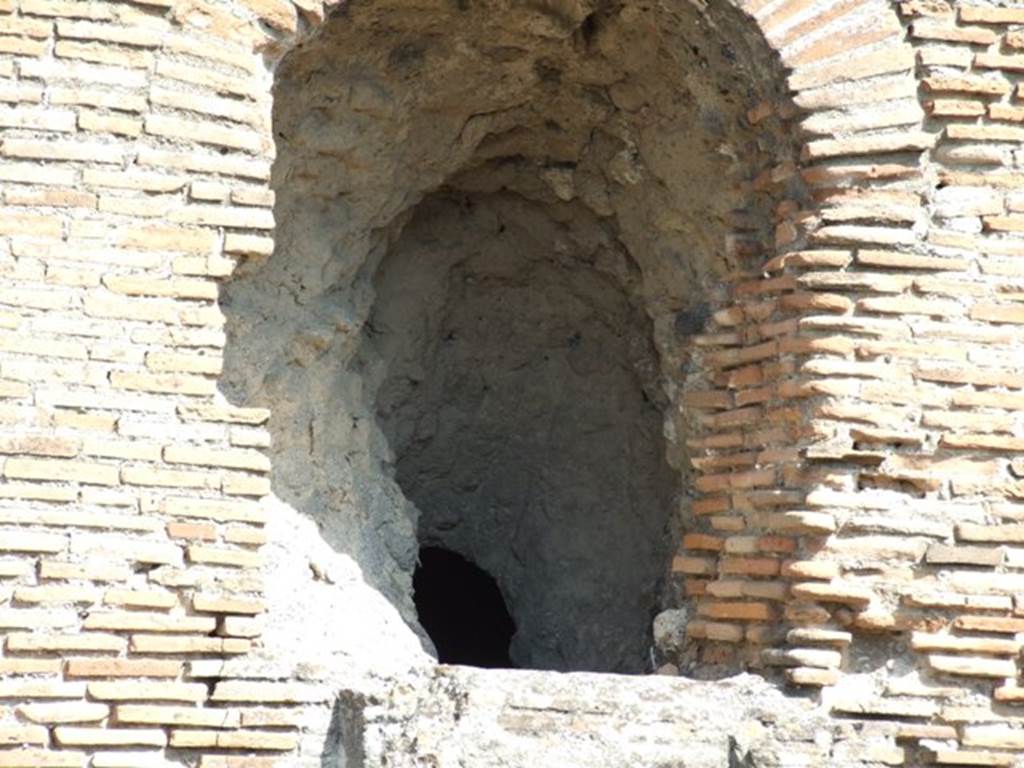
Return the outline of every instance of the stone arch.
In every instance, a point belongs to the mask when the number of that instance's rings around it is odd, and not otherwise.
[[[813,613],[820,597],[834,609],[834,601],[863,608],[871,596],[829,596],[830,585],[805,580],[831,579],[836,573],[813,558],[821,538],[836,526],[827,513],[807,511],[805,500],[819,478],[805,463],[810,456],[827,461],[842,458],[812,425],[815,405],[837,394],[823,378],[816,356],[836,353],[829,345],[827,315],[846,313],[850,301],[833,290],[844,278],[828,276],[855,262],[857,248],[917,242],[923,226],[915,209],[888,228],[863,224],[888,218],[878,212],[894,199],[885,189],[894,180],[921,180],[915,156],[930,145],[931,137],[918,129],[924,118],[917,100],[913,53],[899,19],[886,2],[862,2],[823,6],[798,2],[735,4],[788,69],[785,88],[791,100],[751,105],[750,123],[774,122],[775,130],[799,131],[799,165],[785,161],[748,180],[750,192],[778,189],[775,228],[765,249],[765,232],[749,231],[750,212],[740,210],[722,250],[736,260],[726,299],[712,318],[718,330],[702,336],[699,367],[707,387],[691,387],[684,400],[704,434],[689,437],[700,477],[693,483],[703,496],[692,507],[699,520],[685,540],[674,567],[697,602],[688,630],[689,640],[698,640],[704,663],[760,667],[762,648],[782,644],[778,620],[798,618],[803,605]],[[258,46],[276,62],[301,41],[314,37],[333,6],[277,3],[255,6],[264,29],[274,30]],[[795,177],[811,191],[802,199],[786,196],[784,189]],[[784,608],[788,581],[797,581],[797,608]],[[809,672],[805,679],[813,685],[828,677]],[[914,191],[897,198],[911,210]],[[772,428],[754,430],[751,425],[767,418]],[[804,682],[800,670],[788,673],[791,681]]]

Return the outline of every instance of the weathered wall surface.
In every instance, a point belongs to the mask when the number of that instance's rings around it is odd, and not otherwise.
[[[425,697],[447,708],[443,680],[402,618],[402,584],[385,585],[390,572],[362,573],[359,559],[333,549],[313,518],[271,490],[266,408],[246,407],[236,381],[220,383],[226,337],[219,282],[273,252],[272,62],[322,25],[320,0],[87,2],[0,0],[0,455],[0,766],[319,765],[325,748],[338,765],[357,765],[410,740],[424,721],[386,714]],[[699,498],[673,569],[683,579],[691,618],[676,664],[694,673],[784,667],[787,684],[816,688],[844,749],[827,753],[832,763],[1011,765],[1024,748],[1020,724],[1022,588],[1020,335],[1024,205],[1019,192],[1024,8],[932,0],[749,1],[743,18],[782,58],[792,99],[749,104],[749,128],[799,136],[803,154],[771,158],[745,184],[721,246],[732,266],[719,279],[731,301],[686,351],[708,386],[685,395]],[[297,323],[287,354],[297,363],[316,359],[333,341]],[[457,672],[451,711],[495,681]],[[362,732],[384,734],[361,755],[332,749],[339,739],[357,745]],[[351,509],[358,513],[394,490],[367,485]],[[772,199],[775,237],[764,238],[756,214]],[[330,384],[312,379],[300,396],[327,402]],[[533,679],[498,675],[513,700]],[[488,749],[461,732],[467,755]],[[482,702],[470,720],[502,708]],[[269,389],[275,406],[295,394]]]

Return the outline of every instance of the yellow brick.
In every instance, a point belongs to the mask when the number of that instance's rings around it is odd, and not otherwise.
[[[225,98],[198,93],[194,91],[185,92],[154,86],[150,93],[151,102],[155,105],[187,110],[251,125],[262,128],[264,122],[263,117],[256,105],[230,98]]]
[[[6,34],[44,39],[51,35],[53,29],[52,22],[44,20],[10,16],[2,16],[0,20],[0,34]]]
[[[196,471],[156,469],[145,466],[128,466],[121,469],[122,482],[131,485],[169,487],[176,488],[201,488],[216,489],[220,483],[220,475],[216,473]]]
[[[137,612],[109,613],[93,612],[83,620],[83,628],[97,630],[182,633],[210,633],[216,629],[216,619],[209,617],[175,617],[158,614],[149,614]]]
[[[928,662],[933,671],[954,675],[987,678],[1006,678],[1015,677],[1017,673],[1016,665],[1013,660],[962,656],[936,655],[929,655]]]
[[[110,7],[93,3],[82,3],[77,0],[21,0],[20,5],[21,13],[40,16],[101,20],[111,18],[112,14]]]
[[[177,197],[172,195],[160,196],[114,195],[101,195],[98,202],[98,211],[117,214],[138,218],[161,218],[166,219],[170,211],[179,205]]]
[[[981,637],[968,637],[920,632],[913,632],[911,648],[916,651],[939,651],[970,652],[997,655],[1014,656],[1020,652],[1023,642],[1003,639],[993,639]]]
[[[20,106],[12,108],[6,108],[0,107],[0,127],[60,132],[66,133],[75,131],[75,114],[71,111]],[[8,203],[16,203],[8,193]]]
[[[239,709],[242,727],[300,727],[302,714],[295,710],[250,707]]]
[[[166,530],[169,537],[189,540],[216,541],[218,538],[217,529],[214,525],[201,523],[194,523],[172,522],[167,524]]]
[[[68,659],[66,669],[67,676],[72,678],[89,677],[117,677],[140,678],[146,677],[163,678],[176,678],[181,674],[182,664],[177,661],[141,659]]]
[[[135,590],[113,589],[106,593],[103,600],[104,604],[134,608],[148,608],[169,609],[178,605],[178,599],[174,593],[161,590]]]
[[[235,254],[247,256],[253,256],[266,258],[273,254],[274,240],[268,237],[235,233],[228,233],[225,237],[224,252],[228,254]]]
[[[302,0],[296,3],[285,0],[247,0],[247,7],[259,16],[261,22],[276,30],[289,34],[294,34],[298,27],[298,9],[305,7],[307,10],[310,6]]]
[[[247,568],[256,568],[260,566],[262,561],[259,555],[251,552],[240,550],[232,550],[199,545],[190,545],[187,550],[188,557],[191,563]]]
[[[108,133],[125,136],[139,136],[142,132],[142,120],[118,115],[105,114],[88,110],[81,110],[78,116],[78,127],[83,131],[102,133]]]
[[[269,478],[235,473],[224,475],[222,487],[223,492],[228,495],[262,497],[268,495],[271,491],[271,483]]]
[[[184,683],[164,682],[156,683],[137,681],[118,681],[114,682],[89,682],[88,693],[91,698],[103,701],[177,701],[199,703],[205,700],[208,688],[202,683]]]
[[[219,291],[217,284],[212,281],[182,278],[150,278],[135,276],[107,276],[103,281],[107,288],[115,293],[136,296],[151,296],[217,300]]]
[[[167,738],[164,732],[158,729],[83,728],[62,726],[54,729],[54,736],[57,743],[61,746],[145,746],[162,747],[166,745]]]
[[[26,159],[107,163],[115,164],[123,162],[124,153],[118,145],[93,142],[54,141],[50,142],[31,139],[6,139],[0,149],[0,153],[6,156]]]
[[[37,214],[27,213],[9,209],[0,209],[0,234],[60,238],[63,232],[63,227],[59,218]]]
[[[253,160],[237,156],[223,156],[219,154],[201,154],[194,152],[176,152],[140,147],[138,151],[137,162],[140,166],[151,166],[172,171],[188,170],[204,173],[212,173],[266,181],[270,179],[270,164],[266,159]],[[189,94],[190,101],[194,100],[194,94]]]
[[[240,424],[259,425],[266,423],[270,416],[270,410],[265,408],[240,408],[231,406],[209,405],[183,405],[178,407],[177,412],[183,418],[189,420],[193,419],[202,421],[236,423]]]
[[[78,534],[71,538],[70,547],[73,554],[85,556],[92,559],[104,557],[110,560],[123,560],[162,565],[178,565],[182,559],[182,550],[174,544],[155,540],[121,537],[106,533],[94,535]],[[157,530],[161,527],[160,521],[152,520],[153,527],[149,530]]]
[[[224,709],[207,709],[191,707],[177,706],[119,705],[116,709],[117,722],[128,724],[187,726],[210,728],[239,728],[241,719],[238,712]]]
[[[34,749],[21,749],[0,752],[0,768],[80,768],[88,758],[87,753],[68,751],[50,751]]]
[[[47,284],[82,287],[97,287],[100,283],[101,272],[97,270],[70,268],[57,265],[47,265],[46,280]]]
[[[27,652],[49,651],[58,652],[83,651],[100,652],[120,652],[126,650],[126,639],[114,635],[95,633],[86,633],[71,635],[49,635],[34,633],[12,633],[7,636],[7,648],[12,651]]]
[[[20,354],[71,359],[85,359],[89,356],[84,345],[78,342],[46,338],[23,333],[0,333],[0,351],[12,352]]]
[[[33,56],[38,57],[44,55],[46,51],[46,42],[41,40],[36,40],[28,38],[0,35],[0,54],[11,54],[25,56]]]
[[[142,250],[181,252],[188,253],[210,253],[215,251],[220,243],[217,233],[213,231],[183,227],[150,225],[133,227],[120,227],[110,233],[115,243],[120,246]]]
[[[61,670],[63,662],[58,658],[53,659],[47,658],[0,658],[0,677],[19,675],[57,675]]]
[[[48,480],[74,482],[111,486],[119,484],[119,475],[117,467],[103,464],[75,461],[71,460],[11,458],[4,463],[4,475],[9,478],[35,480]]]
[[[229,543],[252,545],[258,546],[266,543],[267,539],[266,533],[261,529],[248,526],[228,526],[224,532],[224,540]]]
[[[1020,750],[1024,749],[1024,730],[1007,725],[966,725],[963,730],[963,744],[967,746],[973,746],[1015,749]]]
[[[280,763],[276,757],[259,757],[247,756],[243,758],[231,755],[213,755],[207,754],[200,757],[199,768],[274,768]]]
[[[267,472],[270,470],[270,459],[259,451],[247,449],[209,448],[197,446],[181,445],[169,445],[164,448],[164,460],[170,463],[180,463],[204,466],[219,467]]]
[[[230,195],[230,187],[225,184],[202,181],[193,181],[190,186],[189,193],[189,197],[192,199],[217,202],[227,202]]]
[[[82,580],[106,582],[115,581],[126,581],[131,574],[127,567],[100,562],[70,563],[44,560],[39,563],[39,579]]]
[[[296,735],[259,731],[245,731],[241,730],[226,732],[190,730],[181,731],[175,730],[171,732],[170,746],[181,748],[205,748],[238,749],[286,751],[294,749],[298,743]]]
[[[36,482],[6,482],[0,484],[0,499],[27,499],[48,502],[72,502],[78,499],[78,489],[59,485],[46,485]]]
[[[984,5],[966,4],[959,6],[959,17],[962,22],[969,22],[991,24],[1015,24],[1024,23],[1024,9],[1018,8],[1011,8],[989,7]]]
[[[30,726],[10,726],[0,725],[0,746],[47,745],[49,733],[46,728],[34,725]]]
[[[215,121],[197,120],[187,120],[161,115],[150,115],[146,117],[145,126],[146,133],[164,137],[172,137],[178,140],[191,140],[198,143],[244,150],[253,153],[261,153],[265,147],[263,138],[259,132],[239,127],[229,127]]]
[[[20,578],[31,574],[34,569],[31,560],[0,560],[0,578]]]
[[[160,44],[161,36],[158,31],[138,26],[121,26],[110,24],[101,24],[84,21],[75,21],[60,19],[57,23],[57,32],[60,37],[77,39],[96,40],[119,43],[139,47],[156,47]]]
[[[269,432],[263,428],[256,428],[240,426],[234,426],[230,428],[229,436],[229,440],[232,446],[238,447],[269,448],[271,444],[271,437]]]
[[[25,82],[20,82],[8,80],[0,81],[0,102],[13,103],[23,103],[38,104],[43,101],[43,86]],[[0,64],[0,72],[4,65]],[[9,65],[12,62],[5,62]]]
[[[234,614],[255,615],[263,612],[266,608],[261,600],[246,599],[204,594],[193,595],[192,602],[194,610],[198,612],[230,613]]]
[[[206,355],[179,353],[151,352],[146,355],[146,365],[150,370],[160,372],[177,372],[219,375],[223,367],[223,358],[219,355]]]
[[[240,522],[263,523],[266,519],[266,513],[257,503],[250,501],[226,499],[222,500],[206,499],[196,499],[184,497],[168,497],[163,501],[162,508],[167,515],[193,518],[200,518],[221,521],[235,521]]]
[[[325,701],[331,698],[331,693],[326,687],[291,683],[257,682],[229,680],[216,683],[211,701],[224,702],[295,703],[311,703]]]
[[[225,616],[221,621],[221,625],[218,629],[218,634],[222,636],[249,638],[254,638],[259,637],[262,633],[262,625],[260,621],[248,617],[232,616]]]
[[[132,459],[144,461],[159,461],[161,453],[160,446],[154,443],[147,443],[142,441],[95,438],[88,438],[82,446],[82,454],[109,458]]]
[[[85,184],[91,186],[138,190],[150,192],[175,192],[181,190],[188,182],[187,177],[179,175],[171,175],[134,170],[128,171],[113,171],[98,169],[84,169],[83,174],[83,180]],[[120,97],[120,94],[113,94],[114,97]],[[145,108],[144,100],[141,108]]]
[[[0,522],[20,524],[40,523],[58,526],[71,526],[89,528],[105,528],[132,531],[155,531],[161,527],[158,521],[137,515],[95,512],[81,512],[66,508],[56,508],[38,512],[27,510],[0,510]]]
[[[57,409],[54,414],[54,422],[56,426],[89,431],[112,432],[116,424],[116,417],[108,413],[84,412]]]
[[[84,684],[78,683],[55,682],[35,680],[16,681],[12,680],[0,680],[0,699],[80,699],[85,696],[86,689]]]
[[[218,36],[219,30],[212,30],[204,36],[196,30],[190,30],[188,34],[168,34],[163,36],[162,41],[169,49],[179,53],[184,53],[202,60],[219,62],[252,73],[260,71],[261,63],[253,56],[250,47],[243,41],[229,41],[223,36]],[[169,4],[169,0],[161,0],[164,4]],[[307,0],[300,0],[303,4]]]
[[[158,61],[156,71],[158,76],[189,83],[203,87],[217,92],[249,97],[258,99],[263,95],[259,82],[253,79],[234,77],[221,74],[213,70],[181,64],[165,58]]]
[[[16,709],[19,715],[30,722],[49,725],[55,724],[99,722],[108,716],[110,709],[107,705],[85,702],[52,703],[21,705]]]
[[[83,603],[88,604],[96,602],[100,599],[101,593],[97,588],[82,586],[66,586],[26,586],[17,588],[14,593],[15,600],[27,603],[52,603],[56,604],[73,603]]]
[[[252,206],[269,208],[273,208],[276,200],[276,196],[274,191],[260,186],[246,186],[242,187],[234,187],[231,191],[231,202],[241,205]]]
[[[128,489],[118,489],[95,487],[81,488],[81,500],[83,504],[90,505],[121,507],[135,510],[138,506],[138,498]]]
[[[30,184],[36,184],[57,185],[63,187],[75,186],[77,176],[73,170],[59,167],[45,168],[29,163],[21,163],[7,162],[0,170],[0,180]]]
[[[247,653],[250,649],[249,640],[230,638],[211,637],[144,635],[132,635],[130,648],[133,653],[146,654],[152,653],[181,655],[186,654],[234,654]]]
[[[213,395],[216,391],[216,380],[185,374],[154,374],[132,373],[121,371],[113,371],[110,375],[110,380],[113,387],[120,389],[167,394],[206,395]]]
[[[0,531],[0,552],[56,553],[64,551],[67,546],[67,537],[63,535],[6,530],[8,531]]]
[[[266,209],[212,205],[189,205],[171,212],[169,216],[171,222],[231,228],[249,229],[272,230],[275,224],[272,212]]]
[[[76,59],[118,67],[131,68],[147,68],[151,65],[153,58],[149,52],[126,49],[100,43],[67,41],[60,40],[56,42],[54,51],[57,57]]]

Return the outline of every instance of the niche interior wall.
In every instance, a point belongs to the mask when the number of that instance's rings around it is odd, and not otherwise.
[[[1014,764],[1024,746],[1017,709],[1021,694],[1020,332],[1020,86],[1023,10],[983,3],[788,0],[661,5],[544,3],[506,8],[513,26],[487,30],[475,4],[324,6],[315,0],[90,2],[0,0],[0,280],[0,525],[0,766],[274,765],[458,763],[461,754],[489,755],[462,718],[519,735],[568,731],[545,687],[578,677],[476,676],[436,668],[412,608],[410,586],[423,510],[433,497],[402,473],[424,474],[404,447],[431,442],[400,418],[423,350],[393,330],[406,302],[392,271],[442,261],[488,227],[518,230],[524,262],[506,283],[540,269],[602,283],[582,294],[609,293],[588,333],[559,334],[559,354],[585,367],[602,356],[576,358],[600,328],[623,347],[614,367],[643,396],[628,422],[660,445],[671,486],[664,565],[641,558],[655,578],[647,604],[673,609],[655,622],[650,662],[667,680],[601,676],[579,685],[611,701],[654,689],[650,701],[725,701],[718,720],[816,764]],[[735,681],[693,682],[742,671],[778,711],[822,718],[809,737],[764,714],[752,729]],[[688,119],[695,147],[659,146],[659,117]],[[672,50],[676,70],[655,58],[674,25],[693,48]],[[371,64],[392,72],[396,104],[374,89]],[[515,36],[518,23],[546,56],[481,36]],[[629,17],[638,57],[613,64]],[[383,59],[370,40],[398,39]],[[344,55],[301,58],[337,43]],[[423,723],[456,737],[430,742]],[[505,73],[495,99],[485,74]],[[319,92],[315,109],[287,105]],[[631,716],[614,704],[601,717]]]

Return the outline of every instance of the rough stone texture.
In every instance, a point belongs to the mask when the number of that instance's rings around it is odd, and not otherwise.
[[[539,669],[643,672],[649,667],[650,627],[673,544],[669,529],[677,483],[666,464],[657,381],[650,380],[657,367],[648,321],[628,301],[618,283],[637,268],[594,238],[601,226],[590,219],[575,227],[569,210],[560,222],[535,203],[504,193],[457,195],[453,192],[423,201],[379,269],[369,342],[388,364],[377,402],[380,424],[396,457],[396,480],[420,511],[418,538],[422,546],[443,545],[462,553],[496,577],[518,627],[511,651],[516,666]]]
[[[437,671],[416,635],[408,589],[415,549],[416,513],[388,472],[395,458],[373,417],[387,366],[364,345],[375,270],[425,197],[442,185],[459,188],[511,150],[510,187],[551,214],[582,203],[638,265],[640,280],[622,293],[648,316],[667,402],[666,460],[682,474],[679,547],[666,600],[686,610],[659,620],[659,670],[708,677],[747,666],[788,690],[777,711],[816,706],[832,765],[1011,765],[1021,758],[1021,449],[1021,106],[1021,8],[992,2],[755,0],[658,6],[525,3],[508,25],[451,21],[477,5],[327,8],[317,0],[147,0],[143,2],[0,0],[0,633],[0,765],[177,765],[198,766],[322,765],[325,748],[375,735],[349,762],[380,763],[430,730],[415,713],[435,701],[449,765],[487,751],[538,764],[500,719],[504,701],[561,679]],[[657,683],[639,677],[569,678],[565,682],[584,729],[588,694],[609,685],[622,707]],[[555,142],[540,116],[561,111],[565,130]],[[521,35],[533,42],[493,49],[476,41]],[[559,751],[534,719],[528,743]],[[365,86],[386,73],[397,102]],[[741,711],[701,690],[723,718]]]
[[[363,738],[336,745],[327,742],[330,765],[390,765],[398,767],[431,765],[479,767],[533,765],[539,758],[566,767],[643,765],[660,768],[701,768],[835,765],[836,751],[825,715],[808,700],[788,698],[761,679],[746,675],[718,683],[704,683],[657,676],[634,678],[579,673],[558,675],[526,671],[489,671],[442,666],[401,690],[368,695],[350,709],[361,713],[358,729],[340,719],[331,736],[360,731]]]

